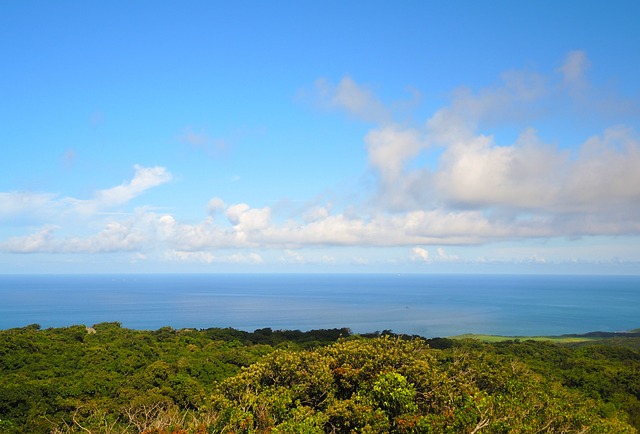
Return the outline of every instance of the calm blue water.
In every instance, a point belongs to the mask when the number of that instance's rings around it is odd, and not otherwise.
[[[213,275],[8,275],[0,276],[0,330],[36,323],[46,328],[81,324],[90,325],[107,321],[120,321],[124,327],[139,329],[157,329],[164,326],[201,328],[230,327],[250,331],[261,328],[309,330],[323,328],[349,327],[357,333],[387,330],[430,337],[474,333],[513,335],[550,335],[596,331],[621,331],[640,327],[640,276],[515,276],[493,275],[281,275]]]

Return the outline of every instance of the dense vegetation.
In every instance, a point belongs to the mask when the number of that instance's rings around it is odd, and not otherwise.
[[[640,337],[617,337],[586,345],[571,346],[535,341],[512,341],[485,343],[473,340],[422,339],[385,333],[368,336],[352,336],[347,328],[306,332],[263,329],[250,333],[229,329],[137,331],[123,328],[117,323],[103,323],[90,328],[83,326],[41,330],[38,325],[0,331],[0,433],[142,433],[153,434],[256,433],[384,433],[634,433],[640,426]]]

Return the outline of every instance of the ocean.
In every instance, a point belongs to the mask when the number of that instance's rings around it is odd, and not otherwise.
[[[640,327],[640,276],[473,275],[381,274],[211,274],[193,275],[171,274],[133,275],[0,275],[0,330],[38,323],[44,328],[118,321],[126,328],[155,330],[161,327],[189,328],[229,327],[249,331],[266,327],[274,329],[301,330],[349,327],[355,334],[388,330],[427,337],[441,337],[469,333],[493,334],[517,336],[554,335],[595,331],[623,331]]]

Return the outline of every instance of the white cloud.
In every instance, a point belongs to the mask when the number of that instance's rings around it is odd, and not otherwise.
[[[145,242],[148,238],[145,233],[139,227],[135,227],[133,221],[125,221],[123,222],[110,222],[97,234],[91,237],[85,239],[73,238],[66,239],[63,250],[70,252],[103,252],[126,251],[132,251],[142,247]]]
[[[225,209],[226,208],[226,204],[225,203],[222,199],[215,197],[210,200],[207,205],[207,210],[209,214],[214,215],[220,211]]]
[[[450,146],[443,155],[441,170],[433,175],[437,189],[443,200],[458,206],[480,208],[499,207],[507,209],[520,209],[530,213],[551,214],[559,217],[566,213],[598,213],[612,216],[630,212],[637,212],[639,208],[640,189],[640,142],[628,128],[613,128],[605,131],[602,136],[591,137],[573,154],[541,143],[532,130],[525,131],[514,145],[506,146],[497,146],[490,137],[479,136],[464,143],[457,143]]]
[[[131,180],[115,187],[97,191],[92,199],[81,199],[69,197],[60,198],[58,195],[50,193],[18,192],[0,192],[0,221],[17,220],[48,222],[54,221],[61,225],[75,217],[90,217],[99,212],[116,209],[124,205],[151,188],[167,183],[172,179],[172,175],[163,167],[146,167],[134,165],[135,173]]]
[[[257,232],[261,232],[269,228],[271,212],[270,208],[266,207],[258,209],[252,209],[245,203],[228,206],[226,213],[227,218],[234,227],[234,234],[239,240],[243,241],[252,239],[252,235]]]
[[[171,174],[162,167],[143,167],[136,164],[134,178],[115,187],[98,191],[93,199],[59,198],[54,194],[31,193],[0,193],[0,202],[5,213],[0,212],[0,219],[23,219],[27,221],[50,221],[40,228],[26,236],[14,236],[0,243],[0,249],[11,253],[93,253],[127,251],[148,248],[148,244],[153,244],[155,235],[150,228],[154,228],[156,224],[149,224],[151,214],[139,212],[119,220],[113,219],[104,221],[100,215],[102,211],[115,209],[126,204],[149,189],[167,182],[171,180]],[[102,226],[101,230],[93,235],[83,236],[77,233],[97,225]],[[62,232],[70,232],[66,235],[58,235]]]
[[[216,257],[213,253],[209,252],[205,252],[199,251],[200,252],[184,251],[171,251],[167,254],[167,258],[172,261],[184,262],[193,263],[206,263],[210,264],[216,261]]]
[[[330,214],[331,210],[331,206],[330,204],[326,206],[314,206],[303,211],[303,218],[306,223],[309,223],[327,218]]]
[[[547,263],[547,260],[543,257],[537,254],[534,254],[530,257],[529,257],[527,262],[542,264]]]
[[[459,259],[460,258],[456,255],[452,255],[447,253],[444,248],[439,247],[436,251],[437,253],[437,257],[439,261],[454,262],[458,261]]]
[[[196,224],[181,223],[169,214],[159,215],[142,209],[132,217],[108,221],[97,233],[84,237],[56,237],[56,227],[47,227],[23,237],[14,237],[2,244],[2,250],[13,252],[62,252],[66,253],[128,251],[142,251],[160,249],[180,252],[186,258],[188,252],[210,252],[225,249],[265,248],[270,249],[296,249],[314,246],[365,246],[376,247],[447,244],[452,245],[474,245],[500,240],[606,233],[614,235],[619,233],[621,226],[612,223],[603,216],[589,214],[589,218],[571,213],[564,217],[531,215],[527,218],[493,218],[478,210],[454,210],[436,209],[429,211],[417,210],[393,215],[381,213],[370,216],[331,214],[311,220],[293,219],[280,222],[272,220],[270,207],[252,208],[246,204],[233,204],[226,207],[227,221],[217,222],[209,217]],[[640,232],[640,222],[633,221],[623,230]],[[288,260],[302,258],[289,253]],[[441,253],[440,259],[446,259]]]
[[[238,264],[245,263],[260,264],[264,262],[263,258],[257,253],[252,252],[247,254],[243,253],[237,253],[223,258],[220,262],[226,262]]]
[[[94,199],[86,200],[67,199],[68,202],[73,203],[75,209],[80,212],[85,213],[93,213],[101,210],[114,208],[125,204],[149,189],[171,181],[172,175],[163,167],[158,166],[154,167],[145,167],[138,165],[134,165],[135,175],[131,181],[125,182],[118,186],[103,190],[99,190],[96,194]]]
[[[396,125],[390,125],[374,129],[369,132],[365,138],[370,164],[380,172],[382,177],[388,180],[394,180],[402,173],[404,166],[408,159],[416,156],[427,145],[417,130],[413,129],[402,128]]]
[[[240,264],[260,264],[264,262],[262,257],[258,254],[253,252],[247,254],[243,253],[236,253],[229,255],[216,256],[214,253],[206,251],[200,251],[196,252],[188,251],[178,251],[174,250],[169,252],[167,255],[167,260],[188,263],[204,263],[208,264],[217,263]]]
[[[70,236],[55,236],[63,228],[52,225],[46,225],[29,235],[22,237],[13,237],[0,244],[0,249],[14,253],[97,253],[131,251],[148,248],[149,244],[154,242],[153,232],[149,230],[151,221],[150,215],[141,214],[119,221],[110,221],[105,224],[102,229],[95,234],[83,237],[78,235]]]
[[[411,260],[416,261],[428,263],[430,262],[428,250],[421,247],[414,247],[412,250]]]
[[[180,251],[198,251],[232,247],[243,247],[247,244],[239,239],[231,228],[224,228],[215,224],[211,218],[205,219],[202,223],[196,224],[186,224],[176,221],[174,217],[169,215],[164,215],[159,217],[154,216],[154,220],[150,224],[156,231],[158,242]]]
[[[337,263],[335,256],[325,254],[323,255],[303,255],[299,250],[285,249],[282,256],[279,259],[280,263],[301,265],[302,264],[312,264],[319,265],[317,264],[333,265]]]
[[[14,253],[93,253],[122,251],[149,257],[162,257],[165,252],[168,260],[182,262],[262,263],[263,259],[255,249],[282,249],[284,263],[332,263],[336,259],[330,255],[311,256],[300,249],[317,246],[412,247],[411,256],[415,261],[459,261],[439,246],[431,256],[424,246],[479,245],[498,241],[597,235],[640,235],[640,141],[633,127],[615,125],[587,138],[577,148],[562,143],[546,144],[536,131],[539,109],[554,101],[553,92],[565,92],[561,86],[549,86],[541,75],[511,71],[503,75],[500,85],[473,92],[467,89],[457,90],[450,105],[439,109],[419,126],[391,122],[392,114],[364,87],[347,77],[336,86],[320,81],[318,87],[328,105],[378,123],[364,138],[369,165],[377,180],[369,202],[352,204],[348,212],[330,204],[314,204],[285,219],[269,206],[253,207],[246,203],[227,203],[216,196],[204,205],[208,213],[202,221],[185,223],[172,214],[158,214],[143,208],[132,214],[97,216],[100,211],[117,210],[148,190],[173,179],[164,167],[136,167],[132,180],[100,191],[91,199],[61,198],[49,193],[0,193],[0,220],[39,216],[39,228],[0,243],[2,251]],[[587,79],[584,72],[588,64],[585,53],[570,53],[561,71],[566,79]],[[521,134],[511,143],[492,135],[490,125],[515,125]],[[84,236],[67,222],[68,216],[83,214],[90,223],[84,226]],[[196,144],[199,138],[195,135],[189,139]]]
[[[14,219],[22,219],[27,218],[32,219],[35,214],[50,216],[55,210],[58,207],[55,202],[56,195],[48,193],[20,192],[0,192],[0,221]]]
[[[52,233],[58,228],[53,225],[48,225],[41,228],[32,234],[24,237],[12,237],[0,246],[5,251],[12,253],[30,253],[55,250],[53,245],[51,245]]]
[[[591,137],[582,145],[575,161],[567,167],[568,177],[564,190],[562,200],[569,211],[600,212],[630,211],[637,212],[640,208],[640,149],[640,141],[631,129],[623,127],[615,127],[606,130],[602,135]]]
[[[131,255],[131,262],[134,263],[145,261],[148,259],[148,256],[142,253],[138,252],[135,253]]]
[[[526,130],[514,145],[506,146],[497,146],[491,137],[477,136],[465,141],[451,144],[442,155],[440,170],[433,175],[436,189],[444,200],[467,207],[502,206],[520,208],[530,208],[551,207],[556,200],[566,169],[566,154],[538,141],[533,130]]]
[[[415,128],[386,123],[371,130],[365,138],[370,163],[378,177],[378,189],[374,198],[379,210],[405,213],[406,218],[414,211],[437,211],[442,215],[456,215],[468,223],[467,240],[475,235],[478,242],[487,242],[496,237],[544,237],[639,233],[640,207],[640,145],[636,131],[628,127],[614,126],[593,137],[585,137],[583,144],[575,148],[573,143],[549,145],[540,140],[534,126],[549,107],[567,98],[561,87],[548,86],[548,79],[536,73],[511,71],[503,75],[501,84],[474,92],[462,88],[454,94],[452,104],[435,112],[422,127]],[[585,71],[589,65],[585,52],[571,52],[562,69],[566,77],[575,80],[586,79]],[[488,126],[504,124],[520,126],[527,123],[514,143],[497,143],[493,135],[482,133]],[[466,211],[478,213],[471,221]],[[580,109],[575,115],[582,116]]]

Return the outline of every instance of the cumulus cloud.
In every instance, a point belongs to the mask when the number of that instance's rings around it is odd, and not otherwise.
[[[448,254],[445,250],[445,249],[440,247],[436,249],[437,255],[438,260],[441,261],[451,262],[455,262],[459,260],[459,257],[456,255]]]
[[[534,131],[530,129],[523,132],[514,145],[504,146],[497,146],[492,137],[479,135],[462,142],[456,142],[450,145],[442,155],[440,169],[433,177],[436,189],[445,201],[465,207],[480,207],[503,206],[521,208],[532,208],[551,207],[557,201],[569,162],[566,154],[542,143],[538,140]]]
[[[0,221],[22,220],[28,222],[48,221],[29,235],[12,237],[0,243],[0,249],[14,253],[33,253],[37,252],[64,253],[130,251],[139,248],[154,238],[147,225],[149,216],[144,213],[138,213],[120,220],[112,220],[102,223],[102,229],[93,235],[83,236],[75,234],[59,235],[62,229],[74,230],[73,225],[80,221],[84,224],[96,218],[103,211],[118,209],[149,189],[158,186],[171,180],[171,175],[164,167],[144,167],[136,164],[134,178],[115,187],[98,191],[92,199],[80,199],[68,197],[61,198],[54,194],[44,193],[20,193],[16,192],[0,193]]]
[[[98,212],[116,209],[126,204],[146,191],[155,187],[171,181],[172,175],[163,167],[146,167],[134,165],[135,174],[131,180],[114,187],[97,191],[91,199],[81,199],[69,197],[60,197],[56,194],[48,193],[20,192],[0,192],[0,221],[20,220],[29,221],[44,221],[59,220],[64,221],[75,216],[91,216]]]
[[[74,200],[76,208],[82,212],[93,212],[103,209],[116,207],[125,204],[149,189],[171,181],[172,175],[163,167],[158,166],[154,167],[145,167],[138,165],[134,165],[135,175],[131,181],[125,182],[118,186],[96,192],[95,198],[90,200]]]
[[[223,210],[227,207],[226,206],[225,202],[221,199],[217,197],[210,199],[207,205],[207,210],[209,214],[214,215],[222,210]]]
[[[253,243],[256,235],[269,230],[270,226],[270,221],[271,211],[269,207],[253,209],[248,205],[243,203],[229,206],[226,211],[227,220],[233,225],[233,236],[237,241],[242,242]]]
[[[415,157],[427,144],[416,129],[403,128],[396,125],[390,125],[371,130],[367,135],[365,139],[370,164],[380,172],[381,176],[387,180],[395,180],[402,172],[404,168],[404,164],[411,158]]]
[[[232,230],[226,227],[226,229],[214,224],[213,220],[209,218],[198,224],[187,224],[178,222],[172,215],[163,215],[158,217],[154,216],[151,222],[151,227],[155,228],[157,235],[158,241],[169,246],[173,249],[181,251],[194,251],[209,250],[217,248],[224,248],[236,246],[244,246],[245,244],[235,236]]]
[[[306,223],[310,223],[315,221],[319,221],[326,218],[330,215],[331,209],[331,205],[329,204],[326,206],[313,206],[303,211],[303,218]]]
[[[414,247],[412,250],[411,260],[416,261],[428,263],[430,262],[428,250],[421,247]]]
[[[59,235],[63,227],[52,225],[46,225],[29,235],[21,237],[12,237],[0,245],[0,249],[13,253],[98,253],[132,251],[147,248],[154,240],[154,234],[151,228],[154,223],[150,215],[143,213],[123,220],[107,222],[98,232],[87,236],[71,235]]]
[[[264,262],[262,256],[254,252],[246,254],[241,253],[232,255],[229,258],[230,262],[237,263],[247,263],[260,264]]]
[[[371,130],[364,138],[370,165],[377,174],[379,182],[376,200],[382,205],[397,211],[433,206],[436,199],[440,199],[440,179],[442,175],[442,164],[454,170],[467,170],[470,165],[479,177],[487,172],[476,167],[477,158],[486,160],[483,167],[491,171],[488,163],[495,157],[505,159],[510,150],[497,147],[488,149],[493,140],[492,136],[477,133],[480,125],[493,125],[537,116],[542,109],[538,101],[549,93],[540,74],[528,72],[510,71],[502,75],[501,84],[474,92],[466,88],[457,89],[453,94],[451,105],[439,109],[422,125],[412,127],[404,124],[385,123]],[[415,164],[420,159],[430,161],[430,166]],[[475,155],[467,155],[467,151],[475,151]]]
[[[555,104],[562,104],[573,95],[540,74],[529,72],[509,71],[503,75],[501,84],[476,91],[461,88],[454,93],[451,104],[438,110],[421,126],[412,127],[389,123],[373,128],[364,139],[370,164],[378,180],[375,202],[384,209],[407,216],[416,211],[439,211],[441,215],[457,215],[467,222],[468,238],[474,235],[486,242],[496,237],[540,237],[625,234],[638,233],[637,221],[640,214],[640,170],[640,143],[636,131],[627,126],[614,125],[593,136],[585,136],[581,143],[546,143],[537,135],[536,124],[544,127],[545,111]],[[584,52],[570,52],[561,69],[564,82],[585,80],[589,62]],[[524,125],[518,138],[512,142],[497,141],[490,129],[499,125],[516,126]],[[476,213],[470,221],[466,212]]]
[[[624,227],[610,221],[607,214],[602,216],[570,213],[564,218],[553,216],[538,216],[494,218],[479,210],[416,210],[397,214],[380,213],[369,216],[362,216],[340,213],[318,217],[314,220],[296,219],[277,221],[272,218],[272,211],[269,207],[252,208],[247,204],[232,204],[225,208],[226,221],[215,222],[210,216],[199,223],[188,224],[177,221],[172,215],[155,213],[142,210],[134,217],[109,221],[97,233],[83,237],[56,236],[58,228],[48,226],[23,237],[13,237],[0,245],[3,250],[16,253],[57,252],[65,253],[162,250],[180,253],[174,258],[204,259],[207,253],[232,249],[282,249],[288,252],[284,257],[288,262],[297,262],[305,257],[297,249],[312,247],[340,246],[382,247],[420,245],[475,245],[502,240],[600,234],[618,235],[623,229],[629,233],[640,233],[640,223],[636,218]],[[438,250],[436,260],[455,260],[454,256],[445,255],[444,250]]]
[[[508,71],[497,85],[479,90],[461,89],[453,93],[450,104],[437,110],[420,124],[393,123],[391,110],[383,106],[370,90],[346,76],[336,86],[324,80],[317,83],[318,91],[328,105],[376,123],[363,138],[369,166],[377,182],[368,202],[352,205],[348,211],[330,204],[312,204],[295,216],[280,216],[277,209],[240,202],[229,204],[216,196],[203,205],[208,214],[199,222],[186,223],[170,213],[158,214],[142,207],[135,215],[109,216],[92,225],[94,232],[83,236],[64,230],[64,218],[54,219],[54,215],[84,214],[93,215],[102,210],[116,210],[148,190],[172,180],[166,168],[136,166],[132,180],[98,191],[92,199],[59,198],[47,193],[0,193],[0,220],[41,213],[50,219],[22,237],[13,237],[0,244],[2,251],[18,253],[55,252],[166,252],[168,260],[182,262],[262,263],[256,249],[283,249],[282,262],[309,263],[310,258],[299,249],[316,246],[410,247],[413,261],[458,261],[439,246],[431,256],[425,246],[475,245],[499,241],[542,238],[640,234],[640,139],[631,126],[612,125],[575,143],[546,142],[538,131],[545,126],[541,114],[553,101],[559,91],[567,99],[566,86],[549,84],[553,80],[531,72]],[[560,71],[563,82],[585,80],[588,60],[583,52],[570,53]],[[520,132],[509,141],[491,131],[503,124]],[[327,255],[312,261],[330,263],[335,260]]]
[[[440,170],[433,174],[434,184],[442,200],[453,206],[468,208],[500,208],[538,214],[551,214],[559,217],[571,213],[607,214],[611,216],[638,211],[640,195],[640,172],[636,169],[640,163],[640,142],[632,131],[627,128],[615,127],[604,131],[602,135],[590,137],[574,153],[541,143],[533,130],[526,130],[514,144],[506,146],[498,146],[491,137],[479,136],[462,143],[454,143],[443,153]]]
[[[581,147],[576,159],[567,167],[568,177],[564,190],[563,200],[569,211],[600,212],[632,211],[637,212],[640,206],[640,141],[634,131],[626,127],[614,127],[606,130],[603,134],[589,138]]]
[[[56,250],[55,245],[52,244],[52,234],[58,228],[53,225],[46,225],[30,235],[23,237],[13,237],[9,239],[1,245],[2,250],[12,253],[29,253],[54,251]]]
[[[314,265],[323,264],[327,264],[332,265],[337,263],[336,257],[329,255],[304,255],[298,250],[285,249],[282,256],[279,259],[280,263],[301,265],[302,264],[316,264]]]
[[[171,251],[167,253],[167,259],[171,261],[190,263],[202,263],[211,264],[216,263],[239,264],[260,264],[264,262],[262,257],[258,254],[253,252],[247,254],[241,253],[236,253],[229,255],[222,255],[216,256],[213,252],[205,251],[192,252],[190,251]]]

